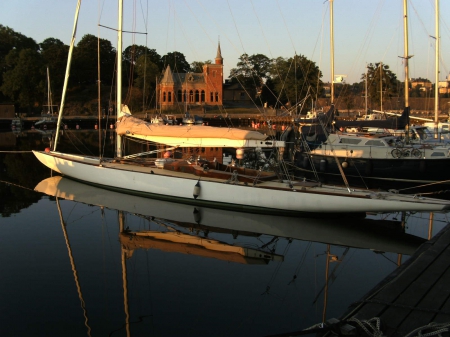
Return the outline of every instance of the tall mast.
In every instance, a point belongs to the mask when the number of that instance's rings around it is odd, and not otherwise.
[[[366,63],[366,67],[365,84],[365,114],[367,114],[368,110],[368,94],[367,85],[368,69],[367,65]]]
[[[404,56],[405,68],[404,66],[405,72],[405,86],[404,91],[405,89],[405,108],[409,108],[409,74],[408,65],[409,61],[408,40],[408,28],[407,7],[407,0],[403,0],[404,28]]]
[[[434,108],[435,116],[434,120],[435,124],[435,137],[439,136],[438,135],[438,119],[439,111],[438,113],[439,105],[439,62],[440,50],[439,27],[439,0],[435,0],[435,40],[436,38],[435,47],[435,104]]]
[[[122,44],[122,40],[123,18],[123,0],[119,0],[118,7],[118,27],[117,34],[118,32],[117,51],[117,84],[116,95],[117,93],[116,102],[116,120],[118,120],[121,115],[122,105]],[[116,133],[116,153],[117,157],[122,157],[122,137]]]
[[[383,85],[382,76],[382,62],[380,62],[380,110],[383,111],[383,90],[382,83]]]
[[[77,26],[79,10],[81,5],[81,0],[78,0],[75,14],[74,23],[71,41],[69,49],[68,59],[67,63],[63,89],[61,101],[61,106],[58,117],[56,133],[55,134],[55,140],[53,149],[55,152],[59,136],[59,132],[64,106],[66,93],[70,71],[73,49],[75,42]]]
[[[333,1],[335,0],[329,0],[330,2],[330,46],[331,76],[331,104],[334,104],[334,40],[333,19]]]

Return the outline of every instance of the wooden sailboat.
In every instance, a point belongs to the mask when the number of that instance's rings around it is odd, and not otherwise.
[[[369,218],[364,215],[334,218],[304,217],[291,217],[276,215],[257,214],[194,206],[125,194],[81,183],[65,177],[56,176],[42,180],[34,190],[58,198],[111,209],[118,210],[147,218],[151,218],[162,223],[171,223],[190,232],[230,233],[236,236],[256,236],[265,235],[307,241],[327,243],[334,245],[345,246],[379,251],[401,253],[411,255],[424,240],[397,230],[391,231],[387,227],[394,228],[400,224],[384,220],[380,229],[380,221]],[[162,239],[165,234],[149,233],[148,246],[153,240]],[[136,237],[131,238],[144,243],[147,239]]]
[[[253,212],[290,214],[301,213],[329,214],[355,212],[426,211],[447,211],[450,207],[450,202],[411,195],[401,195],[388,192],[352,189],[348,187],[325,186],[320,184],[296,180],[287,169],[287,163],[282,160],[287,142],[270,140],[267,136],[258,132],[229,128],[219,128],[195,125],[191,126],[187,125],[166,127],[162,125],[149,123],[132,117],[122,103],[121,55],[122,51],[122,0],[119,0],[117,84],[117,139],[116,158],[103,158],[62,153],[56,151],[57,141],[56,137],[53,150],[33,151],[39,161],[51,169],[62,174],[84,182],[128,193],[197,205]],[[132,161],[137,155],[123,156],[122,137],[138,138],[158,143],[169,148],[180,148],[187,147],[201,149],[207,147],[249,149],[255,151],[267,149],[274,154],[272,158],[266,158],[268,163],[277,174],[271,181],[260,179],[260,170],[249,170],[245,181],[241,174],[231,166],[226,167],[226,171],[218,172],[213,161],[206,163],[198,158],[185,158],[181,170],[174,170],[174,165],[157,167],[154,162]],[[203,175],[192,173],[203,171]],[[232,173],[224,176],[221,172]]]

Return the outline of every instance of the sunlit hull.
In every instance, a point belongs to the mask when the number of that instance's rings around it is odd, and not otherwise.
[[[231,183],[218,179],[207,179],[181,172],[173,172],[169,170],[119,163],[112,161],[99,163],[97,158],[63,154],[56,152],[45,152],[33,151],[37,158],[45,165],[55,171],[78,180],[112,189],[120,190],[126,193],[144,196],[157,196],[164,199],[192,204],[247,211],[290,213],[314,213],[318,214],[329,213],[364,212],[419,211],[447,211],[450,205],[448,201],[364,190],[348,190],[340,187],[310,186],[297,182],[290,182],[294,184],[290,188],[287,182],[269,181],[252,186],[246,183]],[[194,192],[197,183],[200,187]]]

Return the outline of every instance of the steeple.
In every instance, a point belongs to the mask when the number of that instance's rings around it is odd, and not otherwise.
[[[217,54],[215,60],[215,64],[218,64],[222,65],[223,63],[223,59],[221,53],[220,42],[218,43]]]
[[[170,68],[170,65],[168,65],[165,70],[164,75],[161,81],[161,83],[174,83],[172,72]]]

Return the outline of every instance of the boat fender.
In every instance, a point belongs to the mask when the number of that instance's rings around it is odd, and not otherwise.
[[[48,147],[46,147],[45,149],[45,153],[46,151],[47,153],[51,151],[52,150]]]
[[[327,170],[327,161],[323,159],[321,160],[320,161],[320,171],[322,172],[326,172]]]
[[[201,220],[201,215],[200,211],[196,208],[195,207],[193,212],[194,220],[197,224],[200,224]]]
[[[200,194],[200,185],[198,180],[196,184],[194,187],[193,195],[194,199],[198,199],[197,198]]]
[[[342,163],[342,167],[345,168],[349,167],[348,166],[348,162],[346,161],[345,161]]]

